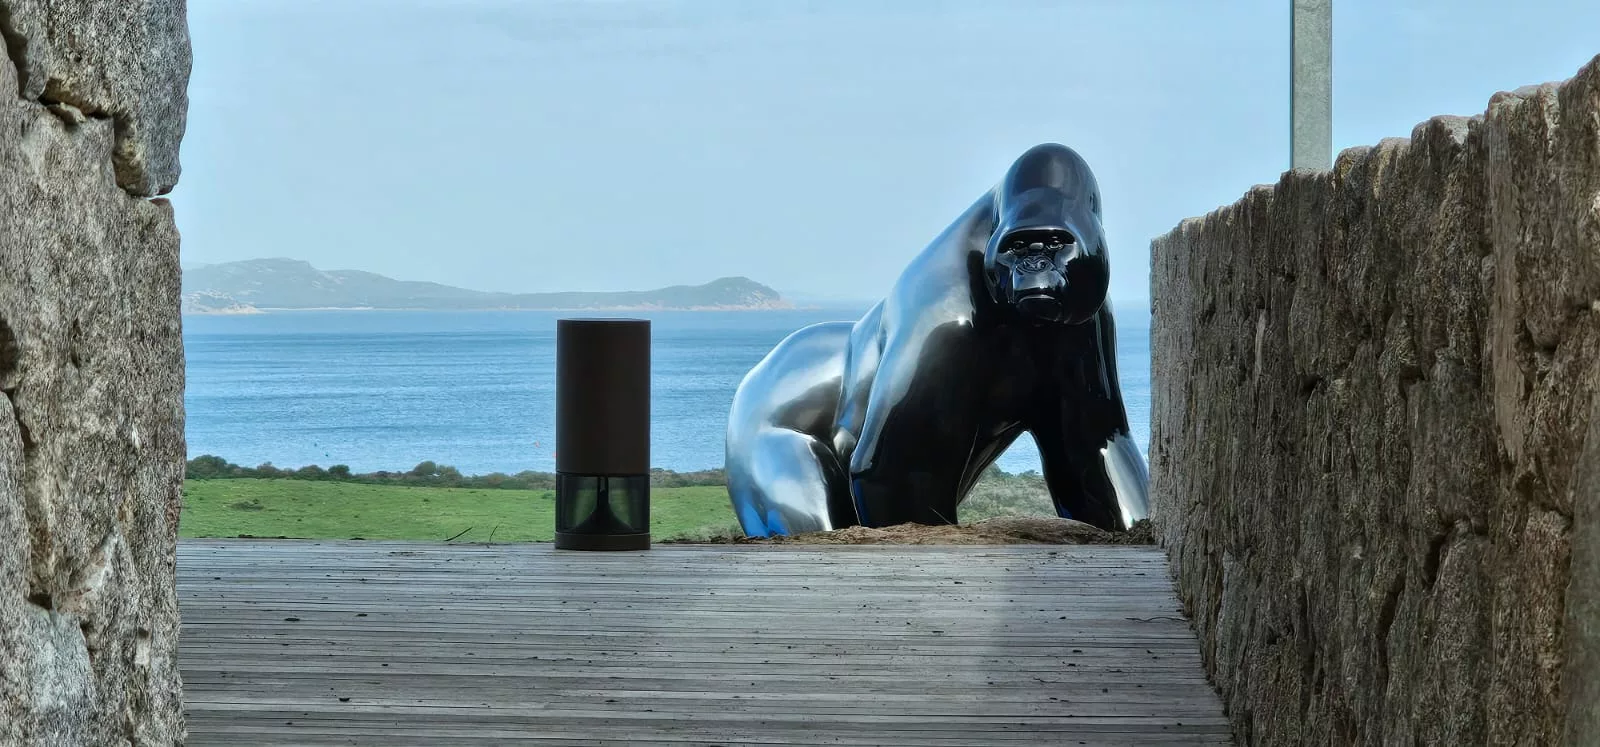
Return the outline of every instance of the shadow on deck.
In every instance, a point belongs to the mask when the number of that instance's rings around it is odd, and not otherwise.
[[[460,546],[431,543],[220,540],[180,542],[178,573],[184,632],[180,650],[191,745],[808,744],[1028,745],[1043,744],[1230,744],[1230,728],[1203,673],[1195,639],[1180,611],[1160,551],[1150,547],[1072,546],[949,547],[945,546],[663,546],[646,553],[560,553],[545,545]]]

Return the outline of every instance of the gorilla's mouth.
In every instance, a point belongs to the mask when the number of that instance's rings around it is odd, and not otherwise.
[[[1025,294],[1017,298],[1014,303],[1017,310],[1023,317],[1040,322],[1054,322],[1062,319],[1064,312],[1064,307],[1060,300],[1051,294],[1044,292],[1034,292]]]

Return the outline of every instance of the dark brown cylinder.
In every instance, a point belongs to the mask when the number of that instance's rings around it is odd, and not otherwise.
[[[584,475],[641,475],[649,473],[650,363],[650,324],[648,320],[621,319],[561,319],[557,327],[556,471]]]
[[[562,319],[557,325],[556,500],[556,548],[579,550],[637,550],[649,548],[650,326],[647,320],[615,319]]]

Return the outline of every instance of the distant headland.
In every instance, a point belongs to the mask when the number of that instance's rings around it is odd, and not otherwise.
[[[528,294],[482,292],[427,282],[397,280],[369,272],[348,270],[322,271],[301,260],[274,258],[221,263],[184,269],[182,280],[182,311],[186,314],[253,314],[273,311],[340,310],[405,310],[440,311],[499,310],[625,311],[685,310],[694,311],[773,310],[795,308],[775,290],[745,277],[726,277],[696,286],[674,286],[646,291],[532,293]]]

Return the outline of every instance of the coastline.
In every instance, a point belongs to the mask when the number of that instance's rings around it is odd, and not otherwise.
[[[444,309],[421,307],[248,307],[218,309],[186,309],[181,312],[186,316],[235,316],[286,313],[319,312],[418,312],[441,313],[514,312],[564,312],[568,313],[593,312],[726,312],[817,311],[836,307],[814,305],[785,304],[781,305],[698,306],[684,307],[647,305],[591,307],[486,307]]]

